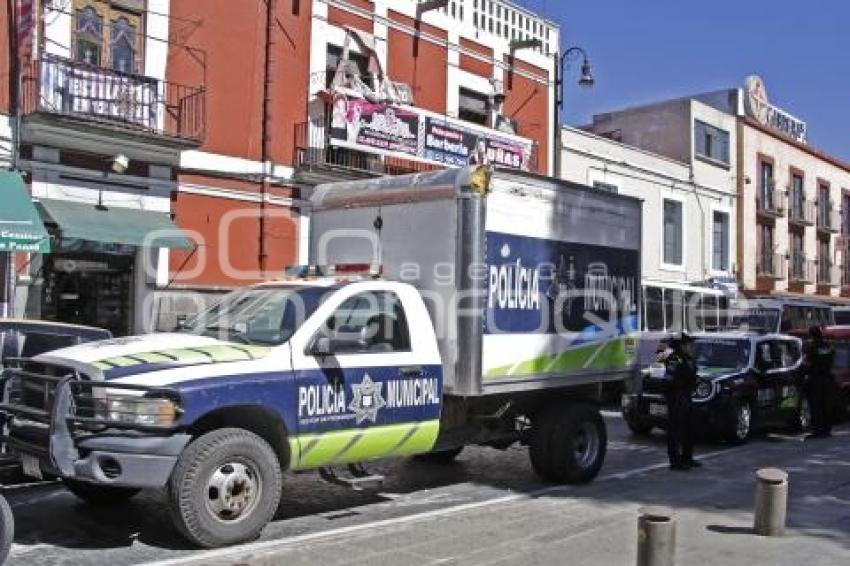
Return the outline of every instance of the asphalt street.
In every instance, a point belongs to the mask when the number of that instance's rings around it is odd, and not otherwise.
[[[263,559],[276,564],[276,552],[292,552],[332,543],[340,537],[359,537],[408,524],[444,525],[469,513],[485,513],[508,507],[507,515],[518,513],[541,517],[547,513],[519,508],[555,496],[587,506],[599,497],[603,508],[617,502],[636,503],[676,503],[665,498],[688,495],[690,481],[699,481],[700,473],[669,476],[663,435],[641,439],[632,436],[617,413],[605,413],[609,436],[608,456],[600,476],[592,485],[563,488],[548,486],[534,475],[524,447],[513,447],[505,451],[468,447],[453,465],[433,465],[406,459],[376,464],[369,470],[387,476],[380,493],[358,493],[322,482],[314,473],[286,477],[284,498],[275,521],[267,527],[258,543],[210,555],[192,548],[174,531],[159,492],[147,493],[116,509],[98,509],[85,506],[57,484],[9,488],[6,493],[16,516],[16,537],[10,559],[11,564],[137,564],[155,561],[199,559],[205,563],[243,563]],[[727,477],[749,502],[752,466],[793,461],[802,447],[812,445],[795,436],[772,435],[739,447],[701,445],[698,452],[714,475],[711,484],[722,510],[722,490]],[[847,447],[850,436],[839,436],[820,446]],[[850,510],[838,526],[844,537],[850,537]],[[407,559],[407,565],[434,561],[430,554]],[[474,536],[466,539],[466,548],[490,543]],[[647,494],[660,489],[658,497],[641,497],[641,482],[647,483]],[[844,471],[850,470],[850,453],[843,447]],[[629,509],[628,533],[632,533],[635,509]],[[604,514],[598,518],[599,526],[607,524]],[[300,563],[295,556],[285,562]]]

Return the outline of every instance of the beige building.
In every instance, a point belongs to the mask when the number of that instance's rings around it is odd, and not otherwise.
[[[806,122],[769,103],[763,80],[752,75],[743,86],[596,116],[590,129],[596,133],[682,161],[691,160],[695,177],[702,174],[701,182],[711,185],[711,174],[719,185],[731,176],[734,180],[735,256],[733,271],[741,291],[748,296],[774,296],[818,295],[836,302],[841,295],[850,296],[850,255],[846,254],[850,237],[850,165],[810,146]],[[706,107],[723,115],[726,119],[701,119],[694,116],[694,109]],[[847,220],[842,215],[842,210],[848,210]]]

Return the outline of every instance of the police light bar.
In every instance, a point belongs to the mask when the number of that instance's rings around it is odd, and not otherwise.
[[[305,278],[310,277],[321,277],[325,275],[325,269],[317,265],[293,265],[291,266],[287,266],[284,271],[286,276],[291,277]]]
[[[344,275],[348,276],[353,275],[359,275],[377,277],[383,273],[383,266],[379,264],[359,263],[342,263],[331,266],[331,272],[335,275]]]

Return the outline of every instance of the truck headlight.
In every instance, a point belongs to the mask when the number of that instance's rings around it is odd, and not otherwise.
[[[96,400],[96,417],[101,419],[134,425],[149,426],[172,426],[179,416],[180,410],[179,406],[171,399],[128,395],[107,394],[107,396]]]
[[[699,379],[697,383],[695,391],[694,396],[699,399],[708,399],[713,393],[713,384],[709,381],[703,379]]]

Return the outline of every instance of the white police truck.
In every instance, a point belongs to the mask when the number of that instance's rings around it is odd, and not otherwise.
[[[607,433],[595,401],[604,385],[634,375],[640,275],[641,203],[637,200],[529,174],[479,167],[319,186],[314,193],[311,244],[315,267],[298,268],[287,278],[238,290],[176,332],[115,339],[72,347],[17,361],[5,372],[2,410],[6,416],[8,448],[19,455],[30,477],[59,477],[74,494],[95,505],[124,502],[143,488],[165,488],[176,527],[191,541],[207,548],[254,539],[278,509],[286,471],[318,470],[324,479],[357,488],[376,487],[381,478],[365,471],[365,461],[411,455],[448,462],[467,444],[505,448],[517,442],[529,445],[532,467],[547,481],[567,483],[589,482],[603,465]]]

